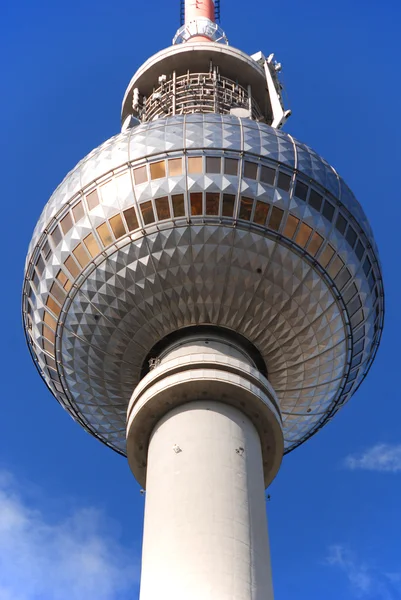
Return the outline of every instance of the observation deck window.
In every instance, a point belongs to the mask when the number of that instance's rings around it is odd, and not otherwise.
[[[89,257],[87,253],[84,248],[83,243],[82,245],[81,243],[77,245],[73,251],[73,253],[78,262],[83,269],[89,262]]]
[[[61,312],[61,308],[51,296],[49,295],[47,298],[46,302],[46,306],[58,317],[59,316]]]
[[[166,176],[166,172],[165,161],[163,160],[161,161],[155,162],[150,164],[150,171],[151,179],[153,180],[161,178],[163,178]]]
[[[127,209],[123,212],[127,225],[129,231],[133,231],[138,228],[138,221],[135,209],[136,208],[132,207],[128,209]]]
[[[232,175],[237,176],[238,174],[238,161],[237,159],[229,158],[225,158],[224,163],[224,173],[228,175]]]
[[[347,221],[344,216],[340,213],[339,213],[337,217],[336,223],[335,226],[338,231],[343,235],[344,235],[347,225]]]
[[[122,219],[119,213],[111,218],[109,220],[110,225],[114,235],[116,239],[117,239],[123,236],[126,232]]]
[[[295,188],[295,196],[299,199],[303,201],[306,201],[308,192],[308,186],[304,183],[298,180],[297,180]]]
[[[350,302],[357,292],[358,291],[356,286],[354,283],[350,285],[345,292],[344,291],[343,297],[345,304],[349,305],[347,304]]]
[[[218,215],[219,213],[220,194],[218,193],[206,193],[206,214],[209,215]]]
[[[62,237],[62,235],[58,226],[57,224],[55,228],[53,231],[50,235],[51,239],[53,243],[54,247],[57,247],[61,241]]]
[[[359,240],[356,247],[355,252],[355,253],[359,260],[361,260],[363,256],[364,252],[364,247],[361,241]]]
[[[317,191],[312,188],[310,191],[310,193],[308,202],[311,207],[320,212],[323,200],[323,196],[317,192]]]
[[[56,277],[62,287],[68,292],[71,288],[72,286],[70,281],[62,270],[59,270]]]
[[[269,221],[269,227],[273,230],[278,231],[280,227],[284,212],[283,210],[278,208],[279,207],[273,207],[271,213]]]
[[[355,243],[357,239],[357,234],[351,225],[349,225],[345,236],[348,243],[351,247],[352,249],[355,245]]]
[[[194,216],[199,216],[203,214],[202,203],[202,193],[191,193],[190,195],[191,211],[191,215]]]
[[[337,276],[335,279],[335,282],[339,290],[341,291],[345,286],[351,278],[351,274],[349,270],[345,267]]]
[[[182,175],[182,158],[178,158],[174,159],[170,159],[168,160],[168,164],[169,176],[178,176]]]
[[[74,279],[78,277],[80,270],[71,255],[64,261],[64,264],[68,271],[70,272]]]
[[[101,225],[96,228],[96,229],[101,240],[104,246],[108,246],[110,244],[114,241],[109,228],[107,224],[107,222],[106,222]]]
[[[206,159],[206,171],[207,173],[216,174],[220,174],[221,172],[221,158],[219,157],[211,157],[207,156]]]
[[[315,256],[319,250],[323,242],[324,241],[322,236],[321,236],[316,232],[314,232],[308,246],[308,252],[313,256]]]
[[[142,215],[143,220],[145,225],[153,223],[155,219],[154,213],[151,201],[148,201],[141,204],[140,203],[140,207]]]
[[[274,185],[276,172],[273,168],[263,165],[261,165],[260,176],[260,181],[267,184],[272,186]]]
[[[147,182],[148,180],[146,165],[142,166],[134,169],[134,180],[136,185],[139,185]]]
[[[328,244],[327,244],[320,256],[318,260],[321,265],[325,268],[333,256],[334,254],[334,249]]]
[[[159,220],[163,220],[171,218],[170,217],[170,209],[169,205],[168,198],[167,196],[159,198],[155,200],[157,216]]]
[[[81,201],[80,201],[73,207],[72,211],[74,218],[75,222],[77,222],[82,218],[83,218],[85,214],[83,206]]]
[[[335,211],[335,207],[327,200],[325,200],[322,213],[325,218],[329,221],[332,222]]]
[[[308,242],[312,232],[312,228],[305,223],[301,223],[295,239],[295,242],[300,246],[304,248],[307,244],[307,242]]]
[[[57,326],[57,322],[54,318],[49,312],[45,311],[44,314],[43,318],[44,322],[47,325],[52,329],[55,331],[56,331]]]
[[[290,214],[289,214],[287,218],[286,224],[283,232],[284,236],[289,237],[291,240],[297,228],[299,223],[299,219],[294,216]]]
[[[85,237],[83,241],[92,258],[94,258],[100,252],[100,248],[98,243],[93,234],[91,232],[89,235]]]
[[[290,188],[291,180],[291,176],[287,174],[280,171],[279,171],[277,183],[277,187],[282,190],[288,192]]]
[[[239,218],[245,220],[250,221],[253,207],[253,199],[248,197],[247,197],[242,196],[241,199]]]
[[[43,259],[40,255],[36,263],[35,267],[37,271],[39,276],[41,276],[43,273],[45,266],[45,264]]]
[[[184,195],[182,194],[177,194],[172,196],[173,213],[175,218],[181,217],[185,217],[185,210]]]
[[[99,199],[97,190],[94,190],[86,196],[86,200],[88,207],[89,211],[93,210],[98,204],[99,206]]]
[[[253,221],[258,224],[261,225],[265,225],[265,224],[270,206],[270,205],[266,203],[261,201],[257,201],[255,209],[254,217]]]
[[[257,163],[250,162],[245,160],[244,165],[244,177],[247,178],[255,180],[257,179],[257,167],[258,167]]]
[[[62,305],[65,299],[66,295],[65,291],[55,282],[54,281],[50,289],[50,294],[52,294],[57,301]]]
[[[61,228],[64,234],[67,234],[70,229],[72,228],[73,224],[72,218],[69,212],[68,212],[64,218],[60,221]]]
[[[191,174],[199,174],[203,172],[203,163],[201,155],[200,157],[188,157],[188,173]]]
[[[231,194],[223,194],[223,198],[222,215],[226,217],[232,217],[234,212],[235,200],[235,196]]]

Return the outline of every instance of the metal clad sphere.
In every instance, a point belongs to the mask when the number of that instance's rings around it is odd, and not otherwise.
[[[55,396],[88,430],[117,451],[125,453],[125,425],[127,405],[149,350],[165,335],[184,326],[206,323],[234,329],[252,341],[265,359],[268,376],[280,400],[287,452],[312,435],[354,393],[370,366],[379,342],[383,320],[383,292],[377,249],[363,209],[335,170],[313,151],[287,134],[255,121],[228,116],[195,114],[146,123],[115,136],[93,151],[70,172],[48,202],[35,229],[27,257],[23,307],[26,335],[37,367]]]

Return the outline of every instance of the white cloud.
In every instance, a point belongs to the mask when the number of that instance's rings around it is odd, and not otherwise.
[[[340,569],[346,577],[355,596],[354,597],[375,600],[401,600],[401,573],[387,573],[362,560],[353,553],[344,545],[333,545],[329,549],[326,559],[326,564]]]
[[[133,591],[139,575],[138,564],[131,552],[124,548],[110,532],[108,520],[95,508],[83,508],[56,522],[51,522],[44,513],[37,509],[32,509],[13,478],[0,472],[0,600],[112,600],[133,596]]]
[[[401,445],[378,444],[358,455],[350,455],[345,460],[345,466],[348,468],[353,470],[357,469],[386,472],[401,472]]]

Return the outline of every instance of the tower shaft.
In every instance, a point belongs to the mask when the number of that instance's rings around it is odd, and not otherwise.
[[[283,449],[281,422],[273,390],[259,370],[250,354],[216,328],[216,333],[207,334],[196,332],[170,345],[156,360],[156,366],[144,378],[133,394],[128,411],[127,444],[129,463],[137,479],[146,484],[146,500],[140,600],[189,600],[273,600],[264,490],[279,468]]]
[[[250,419],[234,407],[219,402],[207,401],[194,401],[170,411],[157,425],[152,435],[149,447],[140,600],[160,599],[169,600],[273,600],[264,490],[262,456],[259,436]]]

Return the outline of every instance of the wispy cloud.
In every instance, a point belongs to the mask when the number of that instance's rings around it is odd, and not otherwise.
[[[377,444],[362,453],[348,456],[345,460],[345,466],[350,469],[354,470],[357,469],[395,473],[397,472],[401,472],[401,444],[396,445],[382,444]]]
[[[325,563],[330,566],[340,569],[346,577],[349,583],[350,587],[356,598],[361,598],[375,600],[401,600],[401,573],[387,573],[367,562],[362,560],[352,552],[345,545],[333,545],[328,549],[328,553]]]
[[[138,567],[131,552],[120,544],[117,538],[110,533],[111,528],[104,515],[94,508],[83,508],[56,522],[51,522],[44,513],[37,509],[32,509],[25,495],[20,492],[17,482],[10,476],[0,472],[0,600],[31,600],[36,597],[45,600],[112,600],[132,597],[132,592],[138,577]]]

